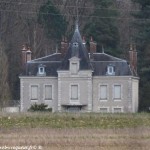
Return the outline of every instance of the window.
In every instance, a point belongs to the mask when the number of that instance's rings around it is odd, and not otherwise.
[[[43,67],[39,67],[39,74],[44,74],[45,72],[45,68]]]
[[[107,85],[100,85],[100,100],[107,100]]]
[[[122,113],[122,108],[114,108],[113,111],[115,113]]]
[[[72,69],[71,67],[72,71],[72,74],[77,74],[77,63],[72,63],[71,65]]]
[[[114,85],[114,99],[121,99],[121,85]]]
[[[31,100],[37,100],[38,98],[38,85],[31,85]]]
[[[41,76],[46,75],[45,68],[45,66],[41,64],[40,64],[38,68],[38,72],[37,75],[43,75]]]
[[[45,100],[52,100],[52,85],[45,85]]]
[[[100,112],[103,113],[108,113],[108,108],[100,108]]]
[[[78,85],[71,85],[71,99],[74,100],[78,100]]]
[[[107,67],[107,73],[105,74],[110,75],[115,75],[115,73],[114,66],[110,65],[108,66]]]

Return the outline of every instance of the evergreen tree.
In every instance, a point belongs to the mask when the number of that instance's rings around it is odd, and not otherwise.
[[[43,29],[44,28],[46,33],[48,37],[48,38],[52,39],[56,41],[60,39],[61,39],[62,35],[64,35],[66,31],[67,27],[67,23],[65,19],[61,14],[59,11],[53,4],[50,0],[48,0],[44,5],[40,7],[38,18],[38,20],[39,24],[43,25]]]
[[[118,14],[114,8],[114,4],[112,0],[103,0],[97,1],[99,0],[93,0],[94,7],[93,13],[90,18],[84,29],[85,35],[91,36],[95,39],[94,40],[98,42],[98,50],[101,51],[103,45],[107,53],[118,56],[119,54],[117,50],[118,50],[119,39],[119,35],[117,27],[117,23],[115,17],[117,17]]]
[[[150,104],[150,37],[150,1],[148,0],[132,0],[136,3],[140,5],[139,6],[140,10],[137,12],[133,14],[135,16],[136,20],[134,24],[134,26],[137,30],[138,31],[135,37],[138,49],[139,68],[140,84],[140,110],[149,110]]]

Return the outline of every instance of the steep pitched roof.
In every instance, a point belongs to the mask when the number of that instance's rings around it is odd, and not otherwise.
[[[74,34],[71,41],[67,52],[61,65],[59,69],[62,70],[68,70],[69,68],[69,59],[75,56],[76,57],[80,59],[80,70],[87,70],[92,68],[90,62],[88,53],[84,44],[83,44],[81,36],[78,28],[78,24],[77,23],[76,28],[74,32]]]

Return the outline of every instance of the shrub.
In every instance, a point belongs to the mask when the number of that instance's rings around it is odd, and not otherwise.
[[[39,104],[35,103],[36,104],[31,105],[31,107],[27,110],[32,112],[39,111],[46,112],[44,111],[52,112],[52,108],[46,108],[49,106],[43,103]]]

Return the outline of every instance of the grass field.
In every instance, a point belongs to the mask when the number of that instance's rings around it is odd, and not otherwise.
[[[33,146],[32,149],[53,150],[150,150],[150,114],[145,113],[137,114],[62,114],[40,113],[35,113],[33,114],[29,113],[27,114],[0,114],[0,147],[5,146],[9,147],[16,146]]]

